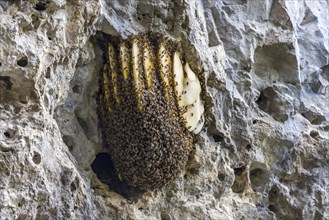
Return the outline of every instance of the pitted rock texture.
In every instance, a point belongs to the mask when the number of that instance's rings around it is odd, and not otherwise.
[[[91,0],[87,1],[0,1],[0,192],[0,218],[9,219],[166,219],[329,219],[328,179],[329,117],[329,36],[328,1],[324,0],[272,0],[256,1],[252,0],[156,1]],[[106,151],[102,147],[97,118],[95,96],[98,86],[97,78],[102,68],[102,50],[98,47],[97,36],[100,32],[124,38],[147,31],[162,32],[181,42],[193,72],[202,73],[206,80],[206,91],[202,94],[205,101],[205,124],[185,172],[175,181],[162,189],[145,193],[132,200],[127,200],[111,190],[97,178],[90,167],[97,155]]]

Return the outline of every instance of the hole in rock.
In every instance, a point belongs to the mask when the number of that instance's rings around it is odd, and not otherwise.
[[[63,64],[66,65],[69,63],[69,58],[67,57],[65,57],[63,61]]]
[[[64,143],[67,145],[69,150],[72,151],[75,145],[75,142],[73,137],[68,135],[64,135],[62,138]]]
[[[161,216],[161,220],[170,220],[171,219],[169,214],[166,212],[162,211],[161,214],[160,218]]]
[[[97,177],[100,181],[108,186],[110,190],[115,192],[121,195],[126,198],[130,198],[135,197],[145,192],[135,187],[130,186],[124,182],[121,181],[115,171],[115,168],[112,160],[109,154],[105,153],[99,153],[96,157],[91,166],[91,167],[93,171],[97,176]]]
[[[67,186],[71,183],[72,183],[73,176],[73,172],[70,168],[66,167],[65,167],[60,174],[60,181],[63,186]]]
[[[26,67],[28,63],[28,58],[25,56],[21,58],[17,61],[17,65],[21,67]]]
[[[0,81],[3,81],[5,89],[7,90],[11,90],[13,83],[11,81],[11,77],[9,76],[0,76]]]
[[[261,110],[265,109],[265,108],[267,105],[268,99],[265,95],[263,91],[262,90],[256,102],[260,109],[263,109]]]
[[[208,134],[213,137],[214,142],[219,143],[219,142],[223,142],[224,140],[225,135],[216,128],[216,125],[210,125],[208,129]]]
[[[45,76],[48,80],[51,76],[51,70],[49,66],[47,69],[47,71]]]
[[[288,29],[291,30],[292,28],[292,24],[290,21],[290,17],[287,12],[287,11],[280,1],[274,0],[271,4],[269,16],[269,21],[273,23],[275,26],[279,26],[280,27],[284,30]]]
[[[288,110],[292,108],[292,106],[285,100],[282,97],[273,87],[268,87],[266,88],[260,92],[260,95],[257,100],[256,103],[261,110],[267,113],[272,116],[275,120],[283,122],[287,120],[288,118],[288,113],[287,115]]]
[[[251,145],[247,145],[246,148],[247,151],[249,151],[253,148],[252,147]]]
[[[216,143],[222,142],[224,139],[222,136],[218,135],[213,135],[213,138]]]
[[[10,134],[7,130],[5,133],[4,131],[4,136],[8,138],[10,138],[11,135]]]
[[[252,189],[256,192],[263,192],[265,188],[266,185],[268,184],[270,176],[269,172],[266,168],[265,164],[258,162],[253,162],[251,165],[250,170],[249,177]]]
[[[224,181],[226,176],[224,175],[226,174],[220,173],[219,172],[218,176],[217,176],[220,181]]]
[[[235,168],[234,169],[234,173],[236,176],[240,176],[243,172],[245,170],[245,166],[241,166],[243,167]]]
[[[223,0],[224,5],[240,5],[248,3],[247,2],[247,0]]]
[[[81,89],[80,85],[77,85],[73,86],[72,90],[73,92],[78,94],[81,93]]]
[[[314,216],[313,220],[314,219],[325,219],[322,213],[321,214],[319,210],[316,210]]]
[[[12,138],[14,136],[15,132],[14,130],[8,130],[3,133],[6,138]]]
[[[77,188],[77,186],[72,182],[70,186],[71,191],[74,192]]]
[[[35,164],[40,164],[41,162],[41,156],[38,152],[34,152],[34,155],[32,159]]]
[[[51,41],[56,38],[56,32],[54,32],[50,30],[48,30],[47,33],[47,37],[49,41]]]
[[[245,166],[241,166],[233,169],[234,171],[235,177],[234,182],[232,186],[232,191],[236,193],[242,193],[247,189],[248,183],[248,175],[246,171],[246,167]]]
[[[326,121],[326,118],[323,116],[319,116],[317,117],[310,122],[315,125],[319,125],[323,123],[322,122]]]
[[[38,15],[34,14],[31,15],[32,23],[33,27],[37,29],[40,25],[40,20]]]
[[[268,194],[269,196],[269,204],[268,209],[275,213],[277,219],[303,219],[302,216],[302,210],[291,203],[291,198],[289,198],[289,195],[285,195],[280,189],[277,185],[273,185]]]
[[[20,207],[24,205],[25,204],[25,200],[23,198],[22,200],[18,202],[18,207]]]
[[[300,82],[299,78],[297,61],[293,46],[292,44],[278,43],[279,44],[266,45],[260,46],[256,48],[254,56],[254,71],[256,75],[265,80],[274,81],[280,81],[293,84]]]
[[[224,138],[224,142],[227,146],[231,145],[231,140],[230,138]],[[229,146],[231,147],[233,146]]]
[[[329,133],[329,124],[325,125],[321,128],[325,131],[328,131]]]
[[[76,116],[77,120],[79,124],[86,134],[89,134],[89,126],[87,122],[87,121],[80,117]]]
[[[46,8],[47,2],[44,0],[39,1],[36,5],[35,8],[37,11],[42,11],[46,10]]]
[[[269,205],[268,208],[269,210],[275,213],[277,210],[276,206],[272,205]]]
[[[329,65],[327,65],[321,68],[321,70],[322,70],[320,74],[323,78],[329,82]]]
[[[80,186],[79,185],[80,182],[78,177],[76,177],[74,181],[71,183],[70,188],[73,193],[75,190],[78,190],[76,189]]]
[[[310,133],[310,136],[315,139],[316,138],[320,137],[319,136],[319,135],[318,131],[314,130],[313,129]]]
[[[316,81],[318,82],[311,83],[309,84],[312,91],[317,94],[318,93],[320,93],[320,88],[321,90],[322,85],[320,81]]]
[[[311,123],[315,125],[319,125],[323,123],[323,122],[327,120],[326,119],[323,115],[320,114],[322,113],[319,113],[310,109],[306,111],[300,114],[305,118]]]
[[[199,169],[195,167],[186,167],[186,174],[183,176],[186,177],[196,175],[199,173]]]

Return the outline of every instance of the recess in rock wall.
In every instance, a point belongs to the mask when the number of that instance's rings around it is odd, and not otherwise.
[[[122,182],[116,173],[114,165],[110,155],[107,153],[99,153],[96,157],[91,166],[94,173],[96,173],[98,179],[109,187],[109,189],[127,198],[135,197],[145,192],[134,187],[132,187]]]
[[[283,122],[287,120],[290,114],[291,115],[294,111],[294,105],[293,100],[294,102],[293,96],[288,88],[282,85],[277,84],[272,87],[268,87],[262,90],[256,102],[256,103],[261,110],[267,113],[272,116],[275,120]]]
[[[321,83],[322,84],[319,90],[321,94],[329,94],[329,65],[327,65],[323,67],[322,66],[319,78],[319,80]]]
[[[46,0],[42,0],[40,1],[35,5],[35,9],[38,11],[42,11],[46,10],[47,4],[51,1]]]
[[[279,81],[287,83],[295,84],[300,82],[298,71],[297,59],[294,53],[294,47],[290,44],[278,43],[278,44],[259,46],[256,48],[254,56],[254,73],[259,77],[264,80],[272,82],[275,81]]]
[[[11,77],[9,76],[0,76],[0,83],[1,87],[0,88],[5,88],[5,90],[11,90],[13,83],[11,81]]]
[[[35,151],[33,157],[32,156],[32,161],[36,164],[40,164],[42,160],[41,161],[41,157],[40,153],[39,153]]]
[[[25,56],[21,58],[17,61],[17,65],[21,67],[26,67],[28,63],[28,58]]]
[[[320,74],[321,76],[329,82],[329,65],[325,65],[327,66],[324,66],[320,69],[322,70]]]
[[[67,146],[70,151],[71,151],[73,150],[75,145],[75,141],[73,136],[65,135],[62,136],[63,141]]]
[[[171,220],[172,219],[169,214],[165,211],[162,211],[160,215],[161,219],[162,220]]]
[[[247,170],[245,166],[239,166],[241,167],[234,168],[234,173],[235,177],[234,182],[232,186],[232,191],[236,193],[243,193],[247,188],[249,183],[248,178],[248,174]]]
[[[0,74],[3,74],[3,76],[0,75],[0,103],[10,103],[15,104],[15,107],[20,108],[24,105],[28,104],[29,100],[33,100],[37,99],[37,96],[33,87],[33,80],[27,79],[23,77],[21,77],[23,71],[19,70],[14,70],[10,71],[1,73]],[[24,90],[19,88],[21,88],[20,84],[21,85],[24,85]],[[31,110],[38,110],[35,108],[31,108]]]
[[[267,169],[265,164],[260,162],[253,162],[250,167],[250,169],[249,176],[252,189],[256,192],[263,192],[270,179],[270,174],[268,169]]]
[[[209,125],[207,131],[208,135],[212,137],[214,142],[217,143],[223,142],[225,137],[225,135],[217,129],[215,124],[213,122],[215,121],[211,121]]]
[[[12,138],[16,135],[17,131],[16,129],[9,129],[2,134],[8,139]]]
[[[310,123],[315,125],[319,125],[326,121],[326,118],[324,117],[322,112],[317,108],[313,106],[309,108],[307,108],[304,106],[302,106],[301,113],[302,116],[307,119]]]
[[[276,185],[274,185],[269,192],[269,204],[268,209],[275,213],[277,219],[281,219],[285,220],[292,219],[303,219],[302,216],[302,211],[289,203],[290,197],[280,190],[280,188]]]
[[[247,2],[247,0],[223,0],[223,3],[226,5],[240,5],[248,3]]]
[[[315,94],[319,94],[324,95],[329,94],[329,67],[327,64],[325,67],[324,65],[321,69],[316,67],[310,68],[310,70],[308,74],[307,74],[303,82],[303,84],[308,86]]]
[[[292,28],[292,24],[290,20],[290,18],[285,7],[284,8],[284,3],[283,3],[278,0],[273,0],[273,1],[270,12],[269,19],[274,25],[280,26],[284,29],[288,29],[291,30]]]

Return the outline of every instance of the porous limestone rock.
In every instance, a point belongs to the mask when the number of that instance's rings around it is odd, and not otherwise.
[[[70,0],[41,1],[0,0],[0,219],[247,219],[329,219],[329,150],[329,24],[328,12],[329,4],[327,0],[303,0],[299,1],[283,0],[204,0],[200,1],[138,0]],[[98,90],[98,78],[103,66],[101,41],[109,34],[124,38],[148,31],[161,32],[181,43],[191,70],[205,80],[205,90],[201,92],[205,106],[205,125],[201,131],[194,152],[184,172],[172,183],[160,190],[141,193],[132,198],[127,199],[101,182],[91,167],[95,159],[106,152],[101,140],[96,109],[95,95]],[[113,169],[110,164],[101,160],[102,172]]]

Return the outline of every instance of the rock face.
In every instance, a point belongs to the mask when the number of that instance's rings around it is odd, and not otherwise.
[[[0,213],[1,219],[239,219],[329,219],[329,51],[328,0],[307,1],[271,0],[257,1],[249,0],[157,1],[89,0],[20,1],[0,1]],[[102,68],[102,50],[100,45],[105,33],[125,38],[147,31],[162,32],[173,39],[180,41],[192,70],[207,80],[203,97],[205,105],[205,123],[185,171],[172,183],[162,189],[139,194],[128,200],[101,182],[99,177],[113,171],[113,165],[103,156],[105,151],[100,135],[96,110],[95,94],[98,90],[98,77]]]

